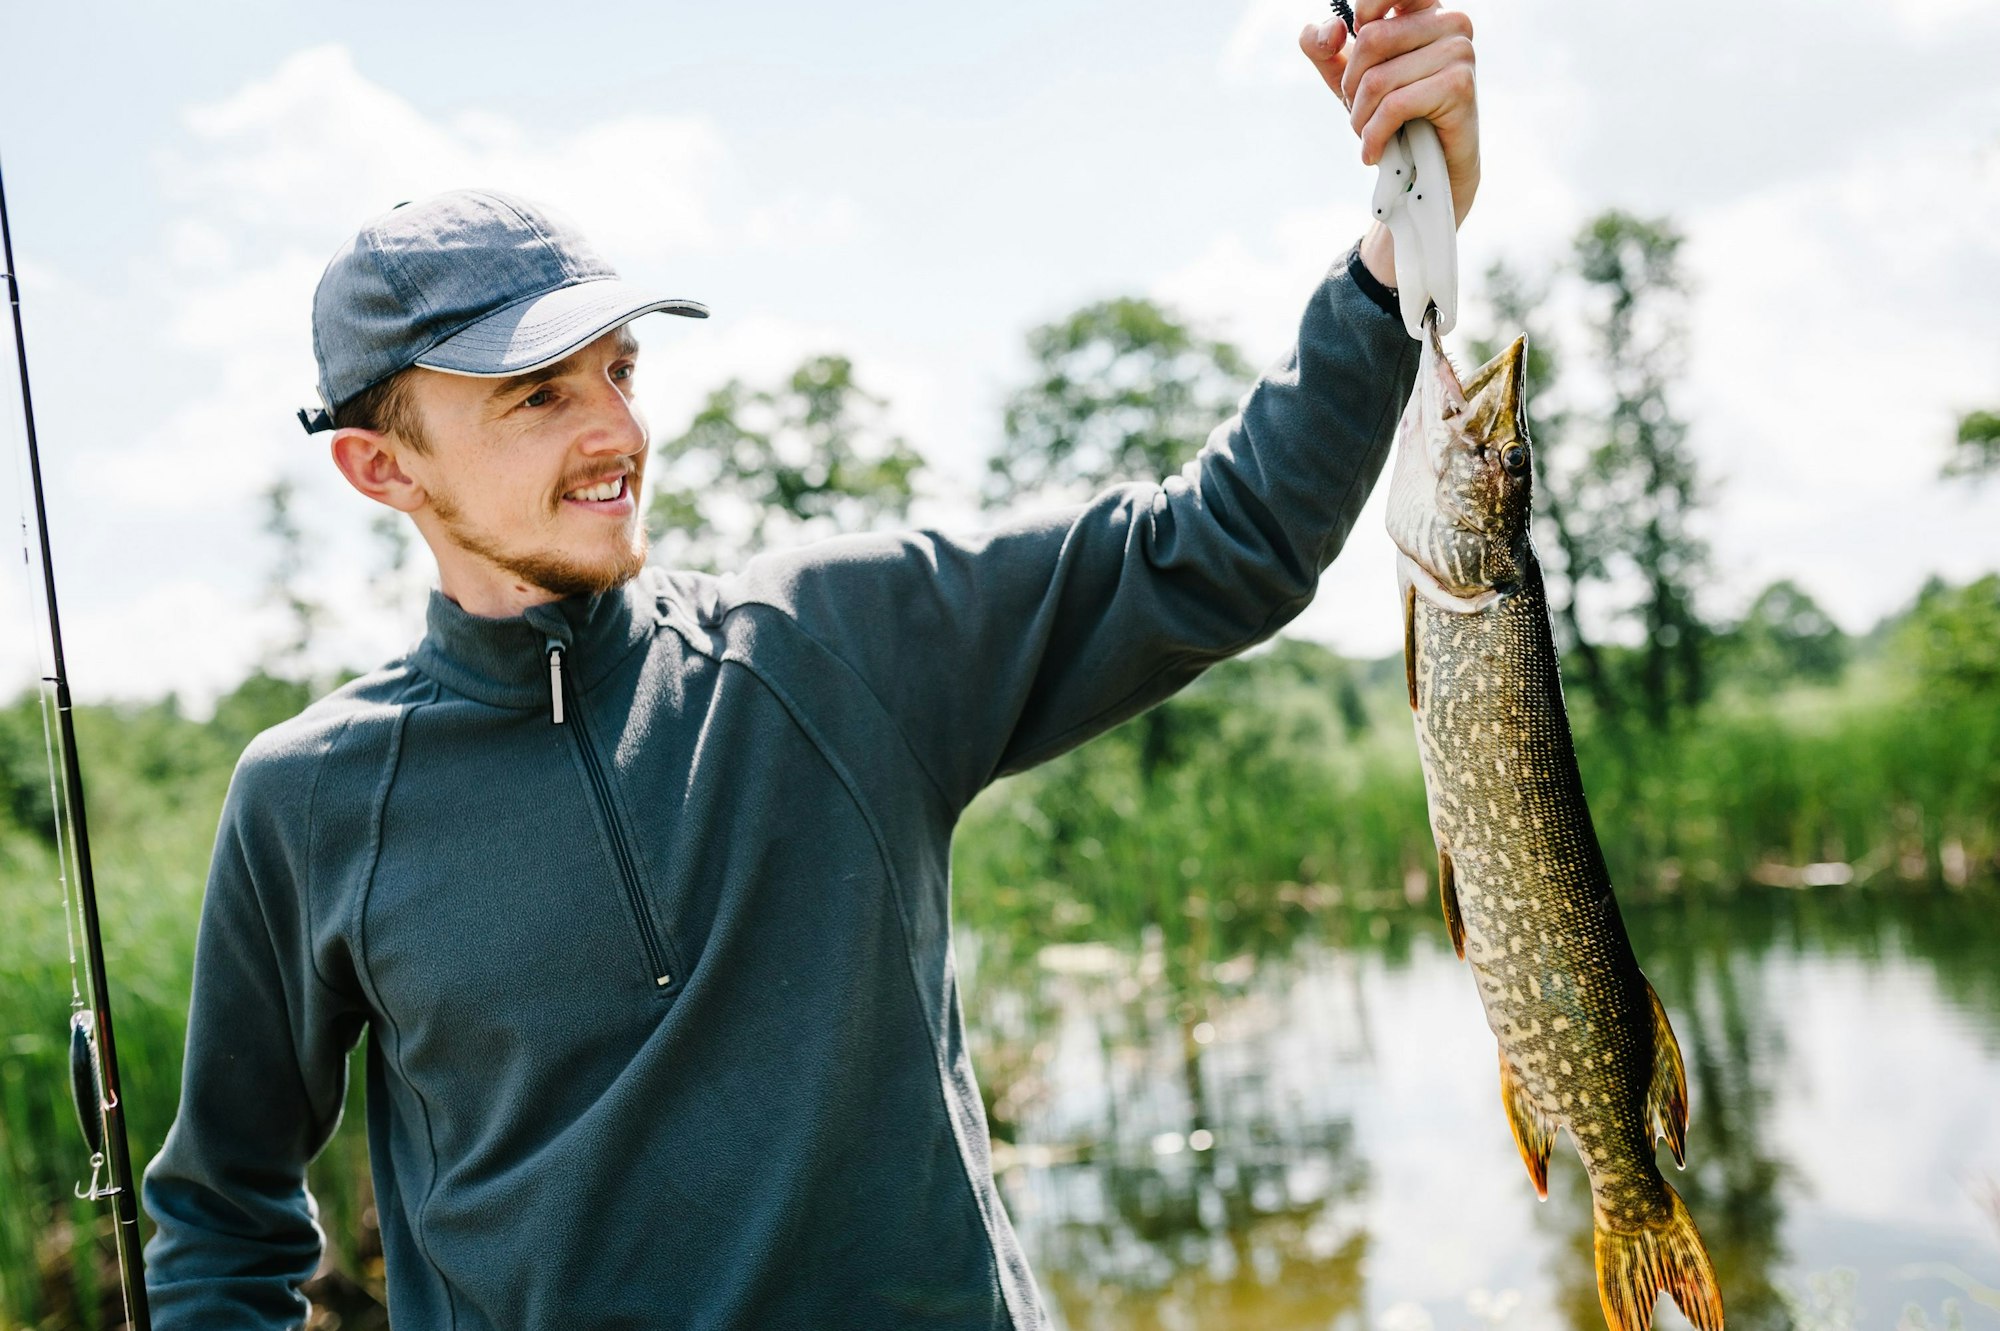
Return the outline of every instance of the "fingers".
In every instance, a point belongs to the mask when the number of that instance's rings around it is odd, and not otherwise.
[[[1459,123],[1472,114],[1472,77],[1466,66],[1454,64],[1435,74],[1397,88],[1381,98],[1373,112],[1359,128],[1363,163],[1376,164],[1390,139],[1403,124],[1418,118],[1432,120],[1447,151],[1448,166],[1456,155]]]
[[[1357,27],[1388,15],[1392,8],[1399,14],[1408,14],[1435,6],[1439,0],[1410,0],[1406,3],[1400,3],[1396,0],[1356,0],[1353,6]]]
[[[1364,161],[1371,161],[1369,127],[1391,94],[1462,66],[1469,72],[1473,62],[1471,40],[1453,34],[1443,39],[1428,43],[1372,66],[1355,79],[1352,100],[1349,104],[1351,123],[1362,139]],[[1453,89],[1449,79],[1423,94],[1437,108],[1442,108]],[[1379,140],[1383,143],[1403,121],[1399,120],[1380,131]],[[1381,150],[1377,141],[1375,151]]]
[[[1345,60],[1342,89],[1343,101],[1352,106],[1357,96],[1359,82],[1376,65],[1449,37],[1463,38],[1467,45],[1460,51],[1468,57],[1472,28],[1470,20],[1461,12],[1429,7],[1395,15],[1360,27]]]
[[[1398,4],[1391,0],[1356,0],[1358,31],[1347,43],[1340,60],[1340,88],[1361,143],[1361,158],[1365,165],[1377,165],[1396,131],[1412,119],[1427,119],[1436,127],[1450,181],[1455,214],[1461,222],[1471,206],[1481,176],[1472,23],[1463,13],[1440,8],[1435,0]]]
[[[1348,58],[1345,51],[1350,33],[1338,18],[1319,24],[1308,24],[1299,35],[1299,44],[1302,51],[1314,64],[1327,86],[1347,104],[1348,98],[1342,89],[1342,79],[1345,73]]]

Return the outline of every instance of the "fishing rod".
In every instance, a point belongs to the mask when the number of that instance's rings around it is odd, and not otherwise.
[[[139,1218],[116,1055],[82,781],[64,653],[17,278],[5,200],[4,177],[0,175],[0,245],[12,319],[51,654],[51,672],[42,677],[45,743],[49,741],[48,692],[53,691],[57,738],[62,767],[61,791],[57,791],[51,752],[51,793],[55,796],[57,866],[69,939],[72,991],[70,1034],[71,1085],[80,1124],[90,1152],[91,1180],[75,1190],[80,1199],[111,1202],[115,1219],[114,1234],[127,1327],[132,1331],[150,1331]],[[76,918],[82,921],[88,977],[88,1002],[77,983]],[[68,865],[74,868],[77,909],[72,912]],[[23,554],[29,554],[23,517]],[[109,1183],[99,1182],[108,1167]]]

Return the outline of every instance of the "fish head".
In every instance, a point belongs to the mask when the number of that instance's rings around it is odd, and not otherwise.
[[[1399,550],[1450,600],[1471,601],[1518,587],[1527,556],[1532,494],[1532,454],[1525,413],[1524,384],[1527,339],[1520,337],[1462,382],[1443,349],[1434,321],[1428,327],[1415,390],[1399,426],[1397,456],[1388,502],[1388,529]]]

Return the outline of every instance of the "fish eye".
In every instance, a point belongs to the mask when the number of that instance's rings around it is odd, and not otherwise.
[[[1509,474],[1520,475],[1526,468],[1528,460],[1526,449],[1520,443],[1511,443],[1502,451],[1501,463]]]

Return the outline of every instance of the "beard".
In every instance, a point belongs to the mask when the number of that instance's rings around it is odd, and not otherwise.
[[[506,549],[464,520],[461,508],[434,488],[430,491],[431,509],[448,536],[460,548],[483,559],[518,579],[561,598],[598,594],[609,591],[633,579],[644,567],[649,552],[643,524],[635,519],[629,542],[595,562],[561,551]]]

